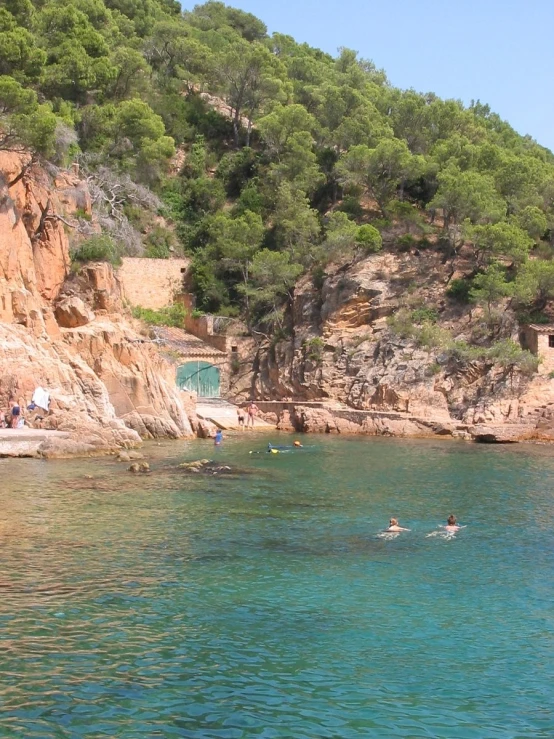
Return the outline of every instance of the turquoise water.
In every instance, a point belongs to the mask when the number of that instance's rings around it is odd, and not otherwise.
[[[248,455],[249,448],[263,448],[268,436],[229,439],[216,452],[210,442],[174,443],[146,448],[154,473],[136,478],[113,460],[64,461],[0,460],[0,736],[38,739],[95,737],[300,738],[436,737],[442,739],[554,737],[554,457],[550,446],[489,447],[462,443],[307,437],[314,448],[283,455]],[[245,469],[232,478],[186,477],[174,467],[179,461],[208,455]],[[453,539],[430,536],[452,511],[466,527]],[[413,530],[390,540],[377,536],[392,515]]]

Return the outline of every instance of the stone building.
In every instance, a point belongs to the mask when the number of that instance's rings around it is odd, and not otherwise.
[[[520,333],[520,341],[522,348],[526,349],[542,359],[538,370],[540,374],[548,374],[554,371],[554,324],[530,324],[523,328]]]

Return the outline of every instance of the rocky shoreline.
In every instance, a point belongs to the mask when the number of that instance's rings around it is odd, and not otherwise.
[[[195,397],[175,387],[175,365],[160,353],[143,325],[132,318],[112,266],[104,262],[71,266],[67,222],[73,227],[82,215],[93,216],[87,184],[72,173],[59,170],[52,174],[36,164],[29,166],[23,155],[0,152],[1,192],[4,204],[0,211],[0,410],[6,410],[12,397],[25,408],[37,387],[47,388],[51,398],[49,411],[34,430],[6,431],[0,439],[0,456],[55,458],[114,454],[140,445],[143,439],[204,437],[211,429],[196,416]],[[438,302],[448,276],[438,254],[373,255],[353,265],[330,271],[319,289],[307,275],[295,285],[289,331],[282,340],[258,344],[249,338],[246,351],[232,372],[229,397],[241,403],[255,397],[263,419],[277,429],[302,433],[357,434],[406,438],[449,437],[488,443],[554,440],[554,380],[544,371],[529,377],[484,360],[460,364],[437,351],[414,346],[412,341],[392,336],[386,320],[404,303],[406,278],[422,286],[410,297],[421,305]],[[445,303],[441,321],[457,335],[465,328],[466,314]]]
[[[554,441],[554,426],[551,416],[543,416],[537,423],[469,424],[451,419],[427,417],[420,417],[396,411],[358,410],[345,407],[340,408],[328,407],[323,403],[314,403],[310,404],[290,402],[291,403],[275,403],[275,409],[267,408],[273,403],[262,403],[264,410],[262,414],[265,420],[274,424],[278,430],[305,433],[352,435],[385,436],[404,438],[433,438],[438,437],[459,439],[481,443],[515,443],[525,441],[549,442]]]
[[[32,428],[2,440],[0,455],[9,456],[71,457],[113,453],[139,445],[142,439],[195,437],[197,422],[193,398],[176,388],[174,366],[162,356],[144,331],[144,325],[132,320],[111,264],[104,262],[72,266],[69,248],[69,230],[76,240],[80,219],[92,218],[91,199],[86,183],[72,173],[59,170],[48,171],[37,164],[31,164],[26,156],[0,151],[0,193],[4,204],[0,211],[0,411],[6,413],[13,398],[25,410],[36,388],[44,388],[51,398],[47,412],[26,418]]]
[[[339,410],[291,404],[294,408],[276,413],[264,413],[263,417],[269,422],[274,422],[277,431],[305,434],[326,434],[368,436],[383,436],[407,439],[427,439],[438,438],[490,444],[537,443],[549,443],[554,441],[554,433],[550,430],[518,424],[488,425],[482,424],[471,426],[465,424],[404,417],[400,414],[373,411]],[[75,440],[69,432],[37,429],[2,429],[0,433],[0,458],[68,459],[77,457],[116,456],[119,462],[142,458],[142,454],[128,450],[140,446],[141,442],[122,444],[107,448],[104,440],[98,438],[96,445],[90,437],[85,440]]]

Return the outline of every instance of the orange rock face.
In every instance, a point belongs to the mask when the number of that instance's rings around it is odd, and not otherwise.
[[[157,352],[152,342],[137,334],[125,318],[119,285],[110,264],[88,264],[78,275],[70,275],[69,233],[75,211],[91,214],[90,196],[84,182],[68,172],[57,173],[54,179],[42,168],[13,153],[0,152],[0,412],[6,412],[12,397],[25,408],[37,387],[44,387],[51,395],[51,413],[41,421],[42,426],[71,432],[71,437],[61,446],[54,440],[44,448],[47,456],[79,454],[110,450],[139,443],[141,437],[169,436],[174,438],[192,435],[192,428],[174,380],[174,370]]]

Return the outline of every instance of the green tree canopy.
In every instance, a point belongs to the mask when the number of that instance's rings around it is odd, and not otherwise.
[[[395,139],[385,139],[376,148],[370,149],[364,145],[354,146],[343,156],[337,165],[337,170],[341,181],[346,185],[357,185],[362,187],[375,199],[384,215],[386,215],[386,206],[398,192],[402,197],[402,191],[409,179],[417,177],[422,167],[422,161],[411,154],[405,142]]]
[[[482,223],[498,221],[505,215],[506,209],[505,202],[495,188],[493,179],[489,176],[472,170],[463,172],[456,168],[451,167],[438,174],[438,191],[428,207],[432,209],[441,209],[444,215],[445,226],[452,224],[460,224],[466,219],[473,223]]]

